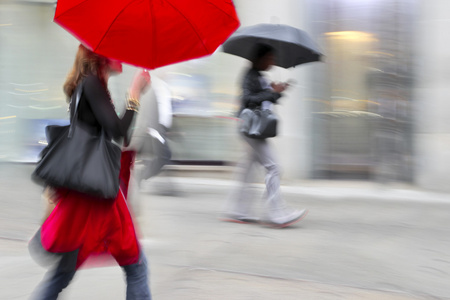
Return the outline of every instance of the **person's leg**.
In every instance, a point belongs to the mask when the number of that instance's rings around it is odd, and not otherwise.
[[[52,300],[57,299],[61,291],[68,286],[70,282],[73,278],[75,274],[76,270],[76,266],[77,256],[78,251],[75,251],[63,254],[57,266],[53,269],[48,271],[43,279],[33,292],[30,298],[32,300]]]
[[[280,207],[283,202],[280,193],[280,171],[275,159],[275,155],[267,140],[261,139],[253,139],[245,137],[246,140],[253,150],[255,154],[255,160],[259,162],[266,170],[265,182],[266,186],[267,202],[270,209],[274,209]]]
[[[236,185],[228,196],[226,203],[225,211],[223,220],[242,223],[254,222],[258,220],[252,215],[252,208],[253,200],[249,194],[250,185],[253,177],[253,168],[256,161],[255,154],[251,147],[247,147],[246,151],[247,151],[246,155],[241,159],[236,167],[235,175],[236,181]]]
[[[122,267],[126,275],[127,288],[126,295],[126,300],[151,300],[151,296],[150,291],[148,277],[148,270],[147,261],[144,253],[141,250],[139,261],[136,263],[131,265],[123,266]]]
[[[266,175],[265,179],[267,199],[266,205],[267,209],[267,218],[269,222],[275,225],[283,227],[287,226],[303,218],[307,214],[307,210],[295,210],[287,207],[281,196],[280,189],[280,170],[275,158],[275,154],[269,142],[264,139],[253,139],[245,137],[247,143],[251,146],[254,151],[256,160],[266,169]]]
[[[120,229],[114,229],[115,227],[108,227],[113,229],[113,234],[105,236],[104,243],[108,246],[108,251],[121,267],[125,274],[127,286],[127,300],[142,299],[148,300],[151,299],[148,280],[148,269],[146,259],[142,249],[139,245],[134,223],[128,207],[127,200],[121,192],[116,199],[115,203],[117,222],[120,222]]]

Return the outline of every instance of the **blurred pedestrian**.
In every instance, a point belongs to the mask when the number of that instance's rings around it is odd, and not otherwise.
[[[249,185],[252,180],[252,167],[256,164],[262,165],[266,171],[266,195],[267,199],[265,207],[265,213],[261,221],[265,224],[280,228],[288,226],[297,222],[304,218],[308,212],[306,209],[298,210],[290,208],[286,205],[280,194],[280,170],[275,158],[275,154],[271,145],[267,139],[255,139],[242,135],[242,137],[246,143],[246,157],[238,164],[238,185],[235,189],[229,196],[225,213],[224,221],[243,223],[249,223],[258,222],[261,220],[255,217],[252,212],[252,199],[247,194]],[[241,111],[245,108],[254,109],[272,109],[272,105],[277,103],[283,92],[288,88],[289,84],[285,83],[270,83],[267,79],[262,76],[261,72],[269,70],[275,61],[275,51],[271,46],[264,44],[255,44],[252,65],[243,78],[242,86]]]
[[[119,193],[114,201],[110,201],[76,191],[61,188],[55,189],[53,196],[56,206],[41,226],[38,237],[45,251],[53,253],[60,253],[61,258],[54,268],[48,271],[45,277],[32,294],[32,299],[57,299],[60,292],[67,287],[77,271],[90,256],[104,254],[111,255],[125,272],[127,285],[126,299],[151,299],[148,279],[146,258],[139,244],[131,215],[126,203],[129,178],[134,156],[133,152],[123,152],[121,160],[120,183]],[[116,139],[124,138],[126,143],[130,135],[130,126],[139,108],[140,95],[149,82],[148,73],[142,71],[136,75],[130,88],[126,111],[120,119],[117,115],[108,90],[108,77],[123,72],[121,63],[96,54],[80,44],[73,67],[64,84],[64,91],[69,100],[74,96],[76,88],[82,83],[82,92],[78,108],[78,122],[98,132],[104,129],[108,136]],[[75,114],[73,102],[71,108],[71,115]]]
[[[137,177],[140,186],[142,180],[146,180],[159,174],[164,166],[170,163],[172,155],[167,139],[167,133],[172,125],[172,97],[170,89],[166,82],[156,76],[152,76],[152,82],[151,89],[142,96],[146,99],[144,104],[141,110],[144,114],[144,118],[141,118],[139,128],[144,131],[143,136],[143,145],[149,145],[146,147],[141,145],[141,148],[148,148],[141,150],[143,163],[143,167]],[[149,154],[153,157],[151,159],[145,156]]]

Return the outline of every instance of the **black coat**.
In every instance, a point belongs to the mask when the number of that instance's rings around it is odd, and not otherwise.
[[[242,97],[241,99],[242,103],[241,110],[245,108],[249,108],[253,109],[259,107],[263,101],[269,101],[273,103],[277,103],[277,101],[281,96],[281,94],[272,90],[268,89],[263,89],[260,79],[262,76],[260,72],[256,69],[250,68],[243,78],[242,87]]]
[[[98,132],[103,128],[108,136],[116,139],[125,138],[125,144],[127,144],[130,137],[130,128],[136,112],[127,109],[121,118],[118,116],[113,105],[109,94],[97,76],[93,75],[89,75],[84,79],[83,88],[78,109],[78,119],[91,127],[96,128]],[[70,105],[71,117],[74,111],[75,101],[71,101]]]

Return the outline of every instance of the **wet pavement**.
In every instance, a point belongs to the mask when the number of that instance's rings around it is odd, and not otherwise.
[[[450,201],[447,195],[422,191],[409,187],[392,186],[388,187],[369,183],[329,182],[306,182],[290,183],[282,187],[283,196],[290,205],[299,208],[307,207],[311,211],[304,220],[289,228],[279,230],[257,225],[246,225],[221,222],[219,216],[227,194],[233,186],[233,182],[223,179],[187,177],[184,173],[182,177],[158,177],[145,182],[139,191],[134,184],[130,200],[142,237],[141,242],[149,260],[151,269],[150,281],[153,299],[450,299],[449,275],[450,271],[450,220],[448,216]],[[37,229],[42,218],[44,206],[40,196],[40,188],[29,180],[33,165],[0,164],[0,187],[2,191],[0,218],[0,299],[26,299],[45,271],[28,256],[27,241]],[[84,269],[80,271],[61,299],[125,299],[125,285],[121,269],[114,266]],[[255,184],[254,196],[257,203],[262,201],[263,185]]]

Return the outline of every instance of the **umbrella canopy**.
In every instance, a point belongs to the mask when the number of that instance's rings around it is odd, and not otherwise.
[[[232,0],[226,0],[91,0],[58,0],[55,14],[54,21],[76,37],[86,46],[98,54],[137,66],[150,69],[211,54],[239,27],[239,22]]]
[[[322,54],[311,38],[303,31],[290,26],[277,24],[259,24],[238,29],[223,45],[223,51],[227,53],[235,55],[251,60],[253,46],[257,43],[263,43],[268,44],[275,48],[277,53],[276,58],[275,65],[286,68],[310,62],[319,61]]]

